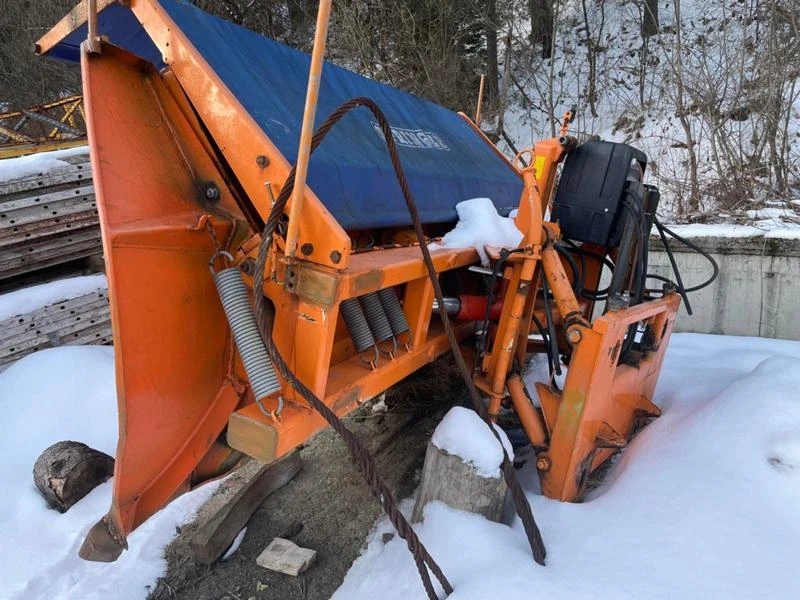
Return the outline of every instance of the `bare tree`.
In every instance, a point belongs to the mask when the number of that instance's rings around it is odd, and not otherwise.
[[[80,71],[77,65],[39,57],[34,54],[34,43],[65,15],[74,5],[70,0],[42,0],[37,2],[4,0],[0,4],[0,106],[5,104],[10,110],[23,108],[80,92]]]

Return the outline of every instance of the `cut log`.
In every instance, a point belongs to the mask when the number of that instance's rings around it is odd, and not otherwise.
[[[506,507],[507,488],[503,478],[482,477],[478,473],[473,465],[465,463],[460,457],[444,452],[429,441],[427,448],[420,487],[412,517],[412,522],[422,522],[424,508],[430,501],[438,500],[454,508],[482,515],[494,522],[506,522],[509,516]]]
[[[210,564],[217,560],[227,549],[258,507],[268,496],[288,483],[297,473],[302,465],[299,453],[295,451],[279,461],[261,467],[251,479],[210,519],[198,527],[188,544],[197,560],[205,564]]]
[[[33,471],[34,482],[50,507],[63,513],[85,496],[98,485],[106,481],[114,474],[114,458],[80,442],[70,441],[62,441],[54,444],[45,450],[36,460]]]

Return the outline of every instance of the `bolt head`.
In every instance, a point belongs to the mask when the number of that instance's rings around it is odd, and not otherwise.
[[[566,335],[567,339],[570,344],[576,344],[580,342],[582,338],[582,334],[580,330],[576,328],[568,330]]]
[[[209,200],[215,201],[220,198],[220,191],[216,184],[212,182],[205,184],[204,196]]]
[[[551,463],[550,458],[543,456],[538,458],[537,457],[536,465],[538,470],[545,471],[549,470]]]

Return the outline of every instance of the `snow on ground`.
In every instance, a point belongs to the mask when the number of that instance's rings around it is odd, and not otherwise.
[[[797,599],[797,566],[800,562],[800,403],[800,342],[691,334],[675,334],[671,342],[655,399],[665,413],[646,428],[623,454],[606,483],[582,504],[560,503],[538,495],[534,472],[525,468],[521,474],[549,552],[544,569],[533,563],[519,520],[512,529],[434,502],[428,506],[417,532],[456,589],[450,600],[528,599],[534,596],[555,600],[694,599]],[[426,597],[405,542],[396,537],[384,545],[382,535],[392,527],[381,518],[362,556],[355,562],[333,600],[411,600]]]
[[[117,414],[115,394],[113,348],[98,346],[69,346],[37,352],[19,361],[0,374],[0,406],[3,412],[3,434],[0,438],[0,479],[3,483],[3,493],[0,497],[0,600],[145,599],[147,589],[167,567],[162,555],[164,546],[175,536],[176,526],[183,524],[213,492],[216,486],[209,485],[179,498],[128,537],[129,548],[116,563],[92,563],[81,560],[77,554],[86,532],[110,507],[112,480],[98,487],[63,515],[49,508],[33,484],[32,471],[35,460],[44,449],[57,441],[68,440],[80,441],[114,456],[117,438]]]
[[[0,295],[0,321],[19,315],[35,311],[46,306],[85,295],[95,291],[108,288],[105,273],[86,276],[74,277],[55,281],[14,291]]]
[[[464,463],[473,465],[480,476],[487,478],[499,478],[503,455],[502,448],[485,423],[475,411],[459,406],[455,406],[447,413],[435,430],[431,440],[434,446],[447,453],[461,458]],[[514,456],[512,446],[504,431],[495,425],[503,446],[511,460]]]
[[[88,154],[88,146],[80,146],[74,148],[38,153],[25,156],[0,160],[0,183],[39,174],[61,167],[70,165],[64,159],[72,156]]]

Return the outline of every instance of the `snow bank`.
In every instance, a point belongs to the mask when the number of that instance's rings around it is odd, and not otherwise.
[[[445,235],[442,240],[442,246],[462,248],[472,247],[476,249],[484,266],[488,266],[489,260],[484,247],[488,245],[511,249],[518,247],[523,238],[523,234],[516,228],[513,218],[501,217],[489,198],[474,198],[456,204],[459,220],[454,229]]]
[[[497,440],[492,434],[487,425],[474,410],[456,406],[451,408],[436,428],[431,439],[434,446],[449,454],[457,456],[465,463],[473,465],[479,475],[486,478],[500,478],[500,466],[503,460],[503,451]],[[505,433],[500,427],[492,425],[497,432],[510,459],[514,456],[512,447]]]
[[[0,438],[0,479],[3,483],[3,493],[0,497],[0,596],[3,600],[142,599],[148,594],[145,588],[164,572],[163,548],[175,535],[176,527],[186,521],[215,489],[213,484],[181,497],[152,518],[129,537],[130,547],[115,564],[92,563],[81,560],[76,554],[87,531],[109,508],[113,481],[102,484],[64,514],[49,509],[33,484],[32,467],[40,452],[58,440],[77,440],[114,456],[117,439],[117,421],[113,348],[98,346],[69,346],[37,352],[19,361],[0,374],[0,408],[3,414],[3,434]]]
[[[526,469],[520,473],[548,548],[547,567],[541,568],[533,562],[519,521],[511,528],[431,502],[417,531],[455,588],[451,600],[530,599],[531,595],[556,600],[620,600],[645,598],[652,600],[727,598],[743,599],[797,599],[797,566],[800,562],[800,402],[800,342],[687,334],[674,334],[655,399],[665,412],[639,435],[623,455],[606,484],[582,504],[561,503],[538,496],[535,472]],[[421,600],[426,597],[412,560],[402,540],[396,538],[384,544],[380,535],[391,527],[383,518],[335,595],[334,600]]]
[[[0,183],[39,174],[43,174],[56,168],[70,165],[64,159],[72,156],[89,154],[88,146],[78,147],[55,151],[38,153],[20,157],[0,160]]]
[[[0,321],[19,315],[35,311],[51,304],[76,298],[94,291],[107,288],[107,280],[105,274],[94,275],[68,278],[10,292],[0,296]]]

